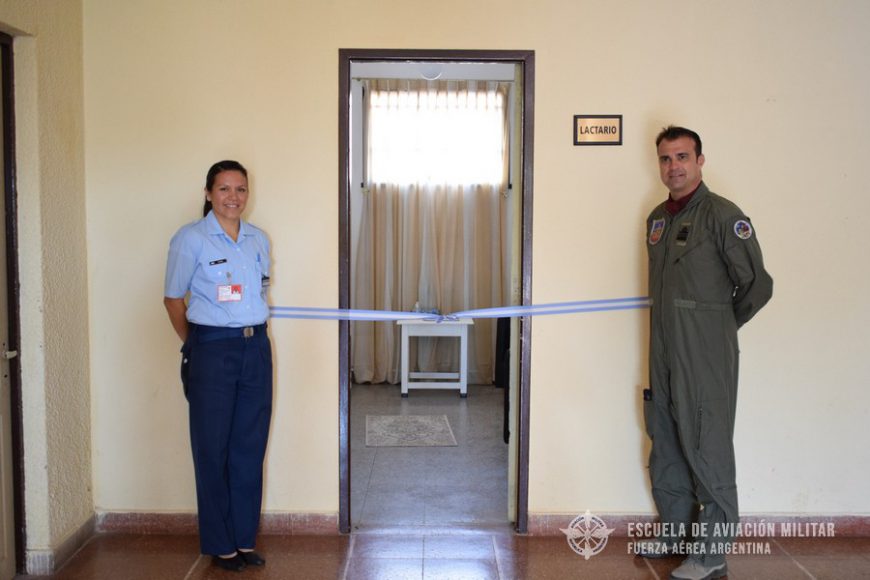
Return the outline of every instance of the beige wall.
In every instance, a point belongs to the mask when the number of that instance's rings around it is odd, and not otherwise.
[[[28,566],[33,569],[52,565],[55,550],[93,516],[91,441],[86,225],[84,161],[82,11],[80,1],[47,1],[35,2],[0,2],[0,28],[14,37],[16,130],[22,340],[20,345],[22,374]]]
[[[696,128],[705,140],[707,183],[745,208],[757,228],[776,287],[773,303],[741,332],[743,367],[736,440],[743,512],[870,513],[864,481],[870,474],[867,440],[870,319],[870,284],[861,219],[870,209],[863,187],[868,181],[870,79],[865,63],[870,7],[865,1],[677,2],[460,1],[286,2],[84,0],[85,123],[94,500],[98,511],[195,509],[185,405],[177,377],[178,344],[160,304],[167,240],[180,225],[197,217],[205,171],[211,162],[227,156],[245,161],[252,173],[253,201],[248,218],[269,231],[274,247],[273,305],[326,306],[337,305],[337,57],[339,48],[533,49],[537,53],[533,289],[535,302],[645,295],[644,219],[663,195],[651,142],[660,126],[674,121]],[[638,390],[645,381],[645,313],[627,312],[544,317],[533,321],[530,512],[652,512],[644,466],[646,448]],[[272,327],[277,365],[276,409],[268,457],[266,510],[298,512],[337,512],[337,324],[275,320]],[[572,147],[572,114],[619,113],[626,119],[623,147]]]

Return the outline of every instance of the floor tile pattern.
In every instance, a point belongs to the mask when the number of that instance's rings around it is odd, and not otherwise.
[[[492,386],[470,385],[467,398],[460,398],[457,391],[433,390],[412,390],[407,398],[401,398],[399,385],[354,385],[351,391],[351,520],[356,531],[373,527],[403,525],[421,526],[506,524],[508,520],[508,494],[507,481],[508,447],[503,440],[503,390]],[[367,447],[365,437],[366,415],[446,415],[457,442],[457,447]]]
[[[340,536],[260,536],[257,549],[268,561],[263,568],[250,567],[238,574],[217,569],[206,557],[199,556],[196,536],[108,534],[95,536],[56,574],[48,577],[18,576],[18,580],[56,579],[63,580],[194,580],[235,578],[325,580],[425,580],[436,579],[463,580],[665,579],[680,563],[679,557],[648,561],[628,554],[628,539],[611,537],[603,552],[586,560],[572,551],[564,538],[518,536],[507,526],[395,527]],[[774,539],[771,555],[728,557],[729,579],[790,580],[794,579],[837,580],[870,579],[870,538],[837,538],[829,539]]]
[[[49,577],[18,576],[18,580],[45,578],[61,580],[195,580],[231,578],[325,580],[541,580],[588,579],[593,580],[666,579],[681,559],[644,560],[633,555],[627,538],[611,537],[603,551],[587,560],[573,552],[565,538],[516,535],[507,520],[507,446],[502,442],[502,391],[491,387],[470,387],[467,400],[450,391],[412,391],[407,399],[400,398],[398,386],[353,386],[351,398],[352,534],[343,536],[259,536],[257,549],[267,560],[266,566],[235,573],[215,568],[208,557],[199,555],[196,535],[103,534],[92,537],[58,573]],[[772,538],[770,555],[729,556],[729,579],[870,580],[870,538],[793,539]],[[400,448],[365,448],[365,414],[447,414],[458,443],[458,447]]]

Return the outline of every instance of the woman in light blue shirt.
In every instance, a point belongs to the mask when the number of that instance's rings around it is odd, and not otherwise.
[[[212,165],[206,177],[204,218],[182,227],[170,241],[165,282],[164,303],[173,327],[182,341],[182,380],[189,405],[190,433],[196,480],[201,553],[212,555],[215,565],[238,572],[248,565],[263,565],[266,561],[254,551],[262,499],[263,464],[271,416],[272,394],[272,353],[266,329],[269,312],[266,296],[270,278],[270,244],[264,232],[241,219],[249,196],[247,171],[240,163],[227,160]]]

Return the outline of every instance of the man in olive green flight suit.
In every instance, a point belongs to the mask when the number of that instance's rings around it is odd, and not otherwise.
[[[765,270],[754,226],[735,204],[709,191],[701,179],[704,160],[700,136],[686,128],[669,126],[656,139],[661,179],[670,191],[669,199],[654,209],[647,221],[647,246],[649,257],[649,290],[651,297],[650,389],[644,392],[644,411],[647,431],[653,442],[649,465],[654,500],[668,537],[658,538],[659,547],[670,548],[672,554],[689,553],[689,557],[672,573],[671,578],[696,580],[723,577],[727,571],[723,550],[733,539],[727,528],[739,522],[733,442],[738,378],[738,328],[751,319],[772,296],[772,279]],[[681,528],[692,537],[694,521],[707,533],[695,533],[688,544],[676,545]],[[661,555],[660,550],[650,550],[645,556]]]

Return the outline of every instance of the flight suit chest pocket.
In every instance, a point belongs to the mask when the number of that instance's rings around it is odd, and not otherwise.
[[[711,238],[706,233],[694,231],[689,226],[687,231],[681,227],[675,235],[671,244],[671,255],[673,263],[693,259],[697,257],[703,258],[712,251],[715,252],[715,248]]]

